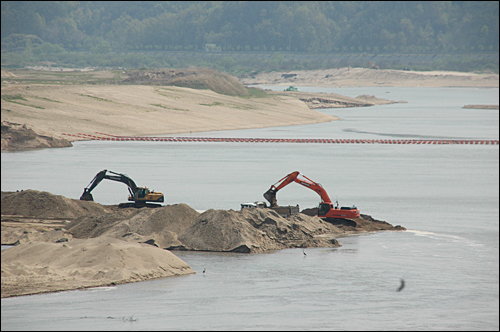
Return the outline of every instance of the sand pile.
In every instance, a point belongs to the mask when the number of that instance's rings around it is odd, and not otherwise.
[[[93,239],[74,239],[65,243],[53,243],[39,242],[22,244],[2,251],[1,256],[1,298],[6,297],[100,286],[121,284],[171,276],[195,273],[189,265],[168,251],[145,244],[132,243],[108,237],[100,237]]]
[[[174,249],[212,251],[222,251],[252,253],[295,247],[335,247],[340,246],[336,239],[330,238],[316,239],[313,235],[322,234],[329,232],[329,225],[318,217],[310,217],[302,214],[298,214],[288,218],[283,218],[273,210],[267,209],[245,209],[241,211],[225,210],[209,210],[203,213],[178,237],[184,246]]]
[[[256,252],[295,247],[339,246],[334,237],[352,233],[369,232],[381,230],[404,230],[399,226],[395,227],[386,222],[376,220],[367,215],[350,220],[335,220],[327,222],[317,217],[317,209],[305,209],[302,213],[283,218],[272,209],[245,209],[241,211],[227,210],[209,210],[201,214],[185,204],[166,205],[155,209],[145,208],[119,208],[115,206],[104,206],[92,201],[81,201],[34,190],[27,190],[22,192],[2,193],[2,243],[13,243],[18,239],[21,243],[29,241],[55,241],[63,237],[92,238],[107,236],[131,242],[145,243],[168,249],[215,251]],[[52,230],[61,231],[48,233]],[[329,233],[331,241],[327,239]]]
[[[1,204],[1,215],[20,215],[25,217],[44,218],[59,218],[74,219],[85,215],[94,214],[101,214],[111,211],[104,206],[92,201],[84,201],[71,199],[58,195],[54,195],[48,192],[28,189],[20,192],[12,193],[8,195],[2,195]]]
[[[235,77],[219,71],[207,68],[189,68],[185,69],[174,69],[144,70],[134,70],[127,72],[128,78],[123,80],[124,83],[137,84],[149,84],[167,86],[174,86],[191,88],[196,89],[208,89],[221,94],[235,96],[250,96],[248,90]]]
[[[51,229],[47,227],[41,229],[37,228],[13,227],[5,226],[2,219],[1,236],[1,244],[6,245],[17,245],[25,243],[34,242],[49,242],[53,243],[58,242],[65,242],[73,238],[72,234],[63,229]]]
[[[18,192],[2,192],[1,203],[1,212],[2,216],[1,231],[1,244],[15,244],[26,243],[31,241],[54,242],[65,238],[70,240],[73,236],[65,228],[68,223],[81,216],[100,215],[113,211],[111,209],[94,202],[70,199],[59,195],[54,195],[48,192],[33,190],[26,190]]]
[[[316,216],[310,216],[301,213],[285,218],[270,209],[245,209],[241,211],[227,210],[209,210],[201,214],[185,204],[176,204],[154,209],[122,209],[100,215],[92,215],[80,217],[66,226],[67,231],[77,238],[93,238],[101,236],[108,236],[132,242],[146,243],[170,250],[189,250],[252,253],[296,247],[333,247],[340,246],[335,237],[353,233],[369,232],[383,230],[405,230],[399,226],[395,227],[386,222],[376,220],[367,215],[351,220],[340,220],[327,222]]]
[[[132,282],[181,274],[194,273],[189,266],[166,249],[251,253],[298,247],[336,247],[341,246],[335,237],[351,234],[384,230],[405,230],[400,226],[393,226],[386,222],[376,220],[366,215],[350,220],[335,220],[327,222],[317,217],[300,213],[284,218],[273,210],[265,208],[245,209],[241,211],[227,210],[209,210],[201,214],[185,204],[168,205],[153,209],[119,208],[115,206],[103,206],[94,202],[74,200],[46,192],[28,190],[20,192],[2,192],[2,244],[18,242],[15,247],[2,251],[2,297],[31,294]],[[315,209],[308,209],[308,214]]]
[[[164,248],[181,245],[177,238],[177,234],[179,234],[193,222],[200,213],[185,204],[175,204],[153,209],[146,208],[138,209],[133,208],[119,209],[115,211],[98,215],[88,215],[77,219],[68,224],[66,228],[75,238],[92,238],[104,235],[121,239],[126,241],[137,242],[144,242]]]
[[[209,210],[203,213],[188,227],[184,231],[178,238],[184,245],[167,249],[175,250],[226,251],[231,252],[252,253],[289,248],[322,247],[337,247],[341,246],[335,238],[341,236],[358,233],[386,230],[406,230],[400,226],[394,226],[384,221],[375,220],[370,216],[366,215],[350,220],[334,220],[327,222],[316,216],[311,216],[301,213],[284,218],[273,210],[264,208],[260,209],[245,209],[241,211],[225,210]]]
[[[37,241],[56,241],[65,238],[95,238],[106,236],[130,242],[146,243],[169,250],[191,250],[252,253],[296,247],[325,247],[340,246],[335,237],[355,233],[370,232],[382,230],[405,230],[400,226],[393,226],[386,222],[376,220],[367,215],[350,220],[334,220],[327,222],[317,217],[316,209],[307,209],[300,213],[284,218],[273,210],[265,208],[253,209],[245,209],[241,211],[227,210],[209,210],[201,214],[185,204],[167,205],[153,209],[119,208],[115,206],[103,206],[97,203],[70,199],[61,196],[34,190],[29,190],[21,192],[2,194],[2,243]]]

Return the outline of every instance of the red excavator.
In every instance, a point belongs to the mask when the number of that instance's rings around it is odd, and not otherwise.
[[[355,218],[360,216],[360,211],[355,206],[349,207],[339,207],[338,202],[334,206],[324,188],[318,183],[317,183],[296,171],[287,175],[276,183],[264,194],[264,198],[270,202],[271,208],[280,206],[277,203],[276,195],[278,191],[292,182],[296,182],[314,191],[319,194],[322,200],[318,208],[318,217],[328,221],[330,219],[348,219]],[[303,178],[299,178],[300,174]],[[279,186],[275,185],[279,183]]]

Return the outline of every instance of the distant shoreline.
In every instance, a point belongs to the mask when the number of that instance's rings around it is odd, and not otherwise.
[[[312,86],[338,88],[345,87],[454,87],[499,88],[499,75],[494,73],[488,74],[467,73],[463,72],[435,71],[430,71],[426,72],[382,69],[352,68],[345,68],[318,70],[302,71],[272,72],[268,73],[262,72],[252,76],[248,75],[240,78],[241,82],[246,85],[279,85]]]
[[[314,110],[320,108],[334,108],[357,107],[403,102],[383,99],[379,96],[362,95],[355,98],[332,94],[317,94],[289,91],[274,91],[260,97],[245,98],[216,93],[207,89],[193,89],[175,86],[117,84],[97,83],[104,82],[113,75],[108,71],[88,71],[96,83],[86,84],[85,77],[71,77],[66,80],[44,82],[50,78],[44,71],[23,71],[11,72],[2,69],[2,122],[14,124],[32,129],[38,136],[35,143],[29,133],[20,139],[26,141],[25,148],[30,149],[71,146],[70,142],[84,139],[76,136],[80,133],[95,135],[99,132],[113,135],[138,136],[170,135],[179,133],[250,129],[320,123],[334,121],[340,118]],[[260,73],[253,76],[247,75],[238,79],[240,83],[247,86],[258,85],[288,86],[349,87],[468,87],[499,88],[499,75],[436,71],[430,72],[419,72],[395,70],[380,70],[361,68],[340,68],[324,70]],[[2,126],[2,151],[9,151],[16,138],[14,133],[4,133],[6,126]],[[463,108],[484,108],[477,105],[467,105]],[[15,149],[24,150],[22,141]],[[486,109],[495,109],[495,105],[488,105]],[[41,83],[20,84],[29,81]]]
[[[499,105],[466,105],[461,108],[468,109],[486,109],[499,110]]]

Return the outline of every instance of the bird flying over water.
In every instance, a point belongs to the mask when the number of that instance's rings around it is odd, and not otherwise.
[[[398,289],[397,290],[398,292],[402,291],[405,286],[405,282],[404,279],[400,279],[401,283]]]
[[[303,248],[303,255],[306,256],[307,256],[307,255],[304,250]]]
[[[205,273],[206,270],[205,267],[202,273]]]

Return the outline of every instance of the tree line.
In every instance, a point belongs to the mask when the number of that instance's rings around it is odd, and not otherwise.
[[[209,67],[236,75],[258,71],[276,71],[336,68],[350,65],[364,67],[375,61],[379,68],[426,70],[485,71],[498,72],[499,17],[497,1],[456,2],[452,1],[380,1],[310,1],[306,2],[254,1],[130,1],[123,2],[105,1],[1,1],[1,27],[2,67],[19,68],[36,65],[54,65],[68,67],[175,68],[193,66]],[[432,60],[418,61],[417,54],[423,58],[431,56]]]
[[[480,52],[499,52],[499,6],[497,1],[306,1],[128,1],[124,2],[108,1],[1,1],[1,28],[2,48],[7,50],[25,47],[28,41],[31,47],[46,43],[57,45],[68,51],[78,50],[104,53],[114,50],[149,50],[204,51],[208,44],[215,44],[220,51],[243,52],[308,52],[312,53],[345,52],[393,53]]]

